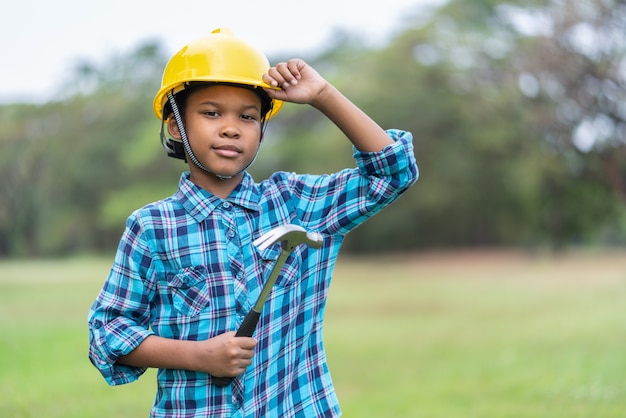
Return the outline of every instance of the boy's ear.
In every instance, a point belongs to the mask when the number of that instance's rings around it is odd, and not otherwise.
[[[182,139],[178,126],[174,117],[170,117],[167,122],[167,126],[168,132],[174,139],[180,140]]]

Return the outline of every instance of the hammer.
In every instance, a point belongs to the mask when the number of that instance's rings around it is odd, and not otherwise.
[[[278,277],[286,260],[297,245],[304,244],[313,248],[320,248],[323,242],[323,238],[320,233],[312,232],[308,232],[300,226],[293,224],[287,224],[275,228],[264,234],[252,243],[261,251],[266,249],[277,242],[281,242],[281,252],[273,268],[269,277],[264,284],[261,292],[255,304],[252,309],[247,315],[235,335],[237,337],[250,337],[253,335],[261,314],[262,308],[270,293],[272,288]],[[218,386],[226,386],[232,382],[235,377],[213,377],[214,384]]]

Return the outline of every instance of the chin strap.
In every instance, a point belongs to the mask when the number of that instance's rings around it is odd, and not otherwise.
[[[172,109],[178,129],[180,133],[185,153],[194,164],[201,169],[206,172],[214,175],[221,179],[227,179],[233,176],[222,176],[212,172],[201,163],[197,158],[193,152],[188,139],[186,133],[182,119],[172,91],[167,93],[168,99]]]

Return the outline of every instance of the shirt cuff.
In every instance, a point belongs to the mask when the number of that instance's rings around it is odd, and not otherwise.
[[[411,165],[414,160],[412,137],[410,132],[394,129],[386,130],[387,135],[395,142],[385,147],[382,151],[376,152],[363,152],[354,148],[354,154],[360,174],[366,176],[391,176],[404,170]]]
[[[131,352],[147,337],[155,333],[147,329],[129,325],[123,318],[119,318],[105,325],[100,321],[96,320],[91,328],[90,335],[90,348],[89,357],[92,363],[100,372],[109,385],[119,385],[129,383],[138,379],[148,368],[142,367],[138,367],[116,364],[118,358]]]

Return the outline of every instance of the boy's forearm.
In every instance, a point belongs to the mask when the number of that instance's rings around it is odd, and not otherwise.
[[[378,152],[394,142],[378,124],[339,91],[333,85],[329,84],[315,101],[310,104],[318,109],[326,116],[344,133],[357,149],[363,152]]]
[[[170,339],[152,335],[148,337],[131,352],[119,358],[117,362],[127,366],[188,370],[207,373],[216,376],[235,376],[244,372],[251,362],[256,344],[256,340],[249,337],[236,337],[235,332],[230,331],[206,340],[198,341]]]
[[[144,340],[141,344],[128,354],[120,357],[117,361],[117,363],[130,366],[141,367],[147,367],[192,370],[193,366],[191,360],[190,352],[195,341],[175,340],[151,335]]]

